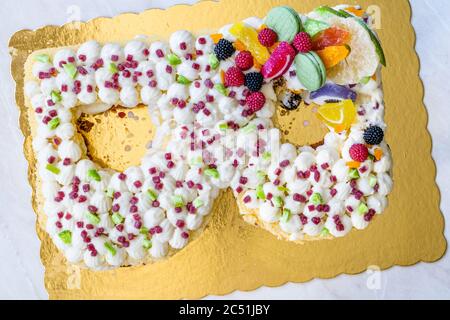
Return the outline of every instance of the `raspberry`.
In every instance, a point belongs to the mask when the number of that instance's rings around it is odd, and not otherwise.
[[[376,126],[370,126],[370,127],[366,129],[363,136],[366,143],[370,145],[377,145],[381,143],[383,141],[384,137],[384,133],[383,131],[380,127]]]
[[[310,36],[305,32],[300,32],[294,37],[293,44],[296,49],[301,53],[306,53],[312,50],[312,44]]]
[[[276,32],[269,28],[265,28],[261,30],[258,35],[258,39],[261,44],[266,47],[270,47],[274,45],[276,42],[278,38],[278,36]]]
[[[355,161],[360,162],[364,162],[368,157],[368,151],[367,147],[363,144],[355,144],[349,149],[350,157]]]
[[[246,99],[246,103],[248,107],[248,109],[251,113],[252,114],[262,109],[266,101],[266,99],[263,93],[259,92],[254,92],[249,95],[248,95]]]
[[[239,52],[235,60],[236,64],[240,69],[244,71],[248,70],[253,66],[254,62],[252,54],[248,51],[241,51],[243,52]]]
[[[239,87],[243,85],[245,81],[244,75],[241,70],[237,67],[233,66],[235,67],[231,67],[226,71],[225,76],[225,86],[230,87],[230,86]]]
[[[261,73],[257,72],[250,72],[245,75],[245,84],[248,88],[250,91],[255,92],[259,91],[261,89],[263,82],[263,77]]]
[[[229,58],[234,54],[235,50],[233,44],[229,41],[225,39],[220,39],[218,43],[216,45],[214,49],[214,52],[219,60],[225,60]]]

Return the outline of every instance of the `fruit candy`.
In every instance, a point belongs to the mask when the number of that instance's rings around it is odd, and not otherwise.
[[[338,27],[334,26],[323,31],[316,35],[313,39],[313,50],[318,51],[316,50],[321,50],[327,47],[332,46],[341,46],[347,44],[351,39],[351,34],[347,31]]]
[[[318,114],[319,118],[325,122],[329,126],[333,128],[338,132],[341,132],[350,128],[354,121],[356,117],[356,108],[352,100],[345,100],[338,103],[330,103],[322,105],[318,109]]]
[[[330,46],[316,52],[319,55],[323,62],[326,68],[329,69],[337,65],[346,58],[350,54],[350,50],[349,47],[344,45],[345,46]]]
[[[291,65],[294,60],[296,52],[291,45],[287,42],[281,42],[261,69],[261,73],[263,74],[264,78],[269,80],[277,78],[281,76],[289,69]]]
[[[236,23],[229,29],[230,33],[243,43],[247,50],[251,52],[253,56],[257,61],[258,63],[263,64],[268,60],[270,55],[268,49],[262,45],[260,43],[258,39],[258,34],[256,30],[252,28],[247,26],[243,23]]]

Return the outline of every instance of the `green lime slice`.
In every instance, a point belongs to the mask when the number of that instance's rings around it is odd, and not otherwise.
[[[330,26],[328,23],[321,21],[313,19],[307,19],[303,26],[304,26],[305,33],[306,32],[312,37],[313,37],[320,32],[325,30],[329,28]]]
[[[91,170],[88,170],[87,175],[90,179],[98,182],[101,181],[101,177],[97,171],[98,170],[93,169],[89,169]]]
[[[346,18],[352,15],[344,11],[343,12],[341,11],[336,10],[328,6],[322,6],[316,9],[315,8],[315,12],[322,16],[333,15],[343,18]]]
[[[57,116],[56,118],[54,118],[48,122],[48,126],[50,130],[55,130],[60,124],[60,120]]]
[[[73,79],[75,79],[75,78],[77,74],[78,73],[77,68],[74,64],[70,63],[67,63],[63,65],[64,70],[69,77]]]
[[[116,250],[111,243],[107,242],[105,242],[104,245],[105,248],[110,252],[112,256],[115,256],[116,254]]]
[[[46,169],[54,174],[58,174],[60,173],[60,169],[57,167],[51,164],[47,164],[46,167]]]
[[[281,7],[276,7],[269,11],[265,21],[266,25],[277,33],[279,41],[283,41],[292,42],[296,34],[300,32],[302,28],[302,24],[299,15],[293,9],[288,7],[280,6]]]

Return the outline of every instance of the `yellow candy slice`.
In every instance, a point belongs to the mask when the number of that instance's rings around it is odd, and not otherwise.
[[[335,129],[336,132],[341,132],[345,130],[349,129],[354,122],[357,114],[355,105],[352,100],[346,100],[336,103],[328,103],[323,105],[318,108],[318,114],[319,118],[325,122],[329,126]]]
[[[252,54],[259,64],[263,65],[269,58],[270,54],[267,48],[261,45],[258,39],[258,34],[256,30],[252,28],[247,26],[243,22],[237,23],[232,26],[229,31],[232,35],[236,37],[239,41],[243,43]]]

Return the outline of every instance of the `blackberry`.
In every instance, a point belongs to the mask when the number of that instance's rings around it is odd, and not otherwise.
[[[281,100],[280,99],[281,105],[281,107],[286,110],[291,111],[296,110],[300,105],[302,101],[302,98],[300,94],[298,94],[288,91],[283,94]]]
[[[366,143],[370,145],[377,145],[381,143],[383,141],[384,137],[384,133],[382,129],[378,126],[370,126],[370,127],[366,129],[363,136]]]
[[[218,43],[216,45],[214,49],[214,51],[216,55],[219,60],[225,60],[229,58],[234,54],[235,50],[233,44],[229,41],[225,39],[220,39]]]
[[[245,75],[245,84],[251,92],[258,92],[261,88],[263,84],[263,77],[261,73],[257,72],[250,72]]]

